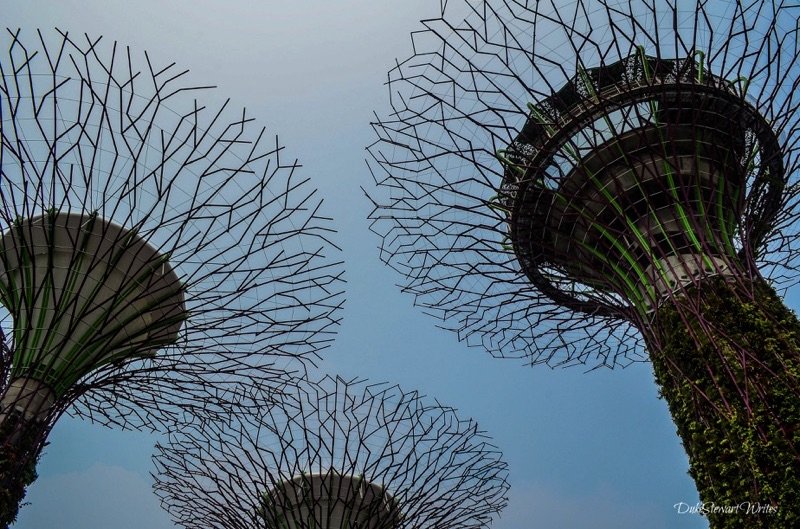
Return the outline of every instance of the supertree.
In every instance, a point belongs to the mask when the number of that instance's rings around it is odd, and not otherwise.
[[[473,528],[486,527],[507,502],[506,465],[473,420],[459,419],[455,410],[395,386],[327,376],[284,392],[278,405],[263,407],[258,414],[243,414],[226,423],[195,421],[180,426],[156,452],[155,490],[175,521],[184,528],[245,529],[330,529]]]
[[[0,159],[0,319],[4,338],[0,366],[0,519],[5,525],[14,519],[26,485],[35,478],[35,463],[52,425],[63,412],[99,423],[127,428],[162,429],[188,412],[211,418],[233,414],[253,394],[276,391],[297,378],[330,342],[338,320],[342,281],[328,218],[320,213],[321,201],[275,137],[255,124],[245,111],[230,111],[228,102],[206,108],[194,98],[211,88],[186,84],[187,72],[133,53],[130,49],[86,36],[75,38],[59,30],[23,38],[20,31],[8,31],[4,36],[8,51],[0,60],[0,116],[3,120]]]
[[[389,72],[392,113],[373,124],[378,136],[368,161],[378,187],[373,193],[373,230],[383,237],[382,259],[405,276],[403,286],[419,304],[470,343],[478,343],[497,356],[523,357],[532,364],[614,367],[649,358],[684,445],[702,500],[734,506],[749,502],[770,515],[748,523],[792,527],[800,517],[800,323],[772,288],[787,288],[797,281],[799,90],[797,3],[770,0],[724,2],[659,0],[495,1],[448,2],[439,18],[423,21],[424,29],[413,34],[414,54]],[[741,527],[742,516],[710,513],[713,527]]]

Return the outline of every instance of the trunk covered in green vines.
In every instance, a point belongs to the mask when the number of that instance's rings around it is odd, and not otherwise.
[[[713,529],[800,527],[800,322],[771,288],[761,280],[746,286],[717,277],[704,280],[700,288],[689,288],[658,308],[647,334],[656,379],[667,402],[690,461],[690,473],[694,479]]]
[[[43,425],[35,421],[27,421],[22,418],[21,414],[12,412],[0,424],[0,528],[6,528],[15,521],[20,506],[25,496],[27,486],[31,484],[36,478],[36,465],[43,435]]]

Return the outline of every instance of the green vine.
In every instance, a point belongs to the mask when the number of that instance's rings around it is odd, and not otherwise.
[[[648,336],[655,376],[668,405],[689,458],[690,472],[696,483],[712,529],[800,527],[800,323],[794,313],[785,307],[775,292],[761,280],[745,289],[716,276],[705,280],[701,288],[691,288],[660,308]]]

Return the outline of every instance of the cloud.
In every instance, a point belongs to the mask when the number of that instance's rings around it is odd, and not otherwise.
[[[22,508],[17,522],[12,529],[38,529],[49,527],[64,529],[85,529],[89,527],[104,527],[118,529],[174,529],[166,512],[161,509],[157,498],[152,491],[149,480],[138,473],[116,466],[96,464],[85,470],[41,477],[30,490],[26,499],[30,503]]]

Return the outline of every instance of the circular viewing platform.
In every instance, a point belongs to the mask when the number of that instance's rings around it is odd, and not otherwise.
[[[598,314],[636,309],[648,311],[676,289],[703,276],[733,274],[743,247],[766,230],[779,204],[784,170],[777,138],[759,112],[746,99],[739,86],[705,71],[703,61],[658,59],[640,53],[606,66],[581,71],[553,96],[530,106],[530,116],[516,140],[498,155],[506,168],[499,201],[508,213],[509,234],[522,269],[540,290],[563,306]],[[754,199],[761,209],[753,211]]]

